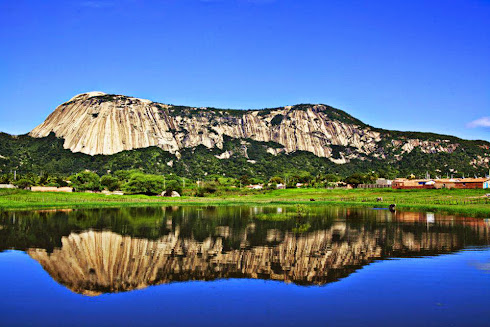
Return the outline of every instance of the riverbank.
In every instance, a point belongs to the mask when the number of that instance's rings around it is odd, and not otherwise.
[[[443,213],[458,214],[475,217],[490,217],[490,197],[486,196],[489,190],[403,190],[381,189],[354,189],[350,190],[340,189],[288,189],[286,190],[258,191],[243,191],[243,193],[222,194],[205,197],[197,197],[185,196],[178,198],[169,198],[138,195],[110,195],[86,193],[65,193],[33,192],[21,190],[0,190],[0,210],[54,209],[61,208],[129,207],[134,206],[200,205],[273,205],[277,204],[286,205],[302,204],[315,205],[339,205],[377,207],[387,207],[391,204],[396,204],[397,209],[421,211],[435,211]]]

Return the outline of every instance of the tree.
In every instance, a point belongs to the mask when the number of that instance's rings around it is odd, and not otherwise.
[[[312,179],[310,172],[305,171],[301,171],[297,177],[296,176],[297,182],[304,183],[310,183]]]
[[[344,180],[346,183],[355,185],[364,184],[371,184],[375,182],[378,177],[376,174],[372,173],[366,174],[358,173],[354,173],[348,177]]]
[[[164,177],[157,175],[146,175],[142,173],[133,173],[126,184],[124,184],[123,189],[126,192],[134,194],[139,194],[154,195],[161,194],[164,190]]]
[[[120,182],[125,183],[130,179],[132,175],[136,173],[140,173],[140,171],[136,170],[116,170],[112,175],[116,177]]]
[[[216,183],[212,182],[206,182],[203,187],[202,189],[203,189],[205,193],[211,193],[211,194],[216,192],[218,188],[218,185]]]
[[[217,192],[218,187],[217,183],[213,182],[207,182],[203,184],[202,185],[202,186],[198,188],[196,192],[196,196],[201,197],[202,197],[206,194],[204,193],[208,193],[212,194]]]
[[[9,175],[5,174],[4,175],[0,175],[0,184],[9,184],[11,179]]]
[[[102,186],[108,190],[110,191],[114,191],[120,189],[121,184],[118,178],[114,176],[110,175],[105,175],[101,177],[100,181]]]
[[[339,176],[335,174],[329,173],[324,176],[325,181],[330,183],[334,183],[340,181],[340,177]]]
[[[248,175],[244,175],[239,178],[239,181],[243,186],[248,185],[250,184],[250,180]]]
[[[14,182],[14,185],[22,189],[26,189],[33,185],[33,184],[32,180],[26,178],[22,178],[19,180]]]
[[[84,171],[70,177],[72,184],[76,191],[86,191],[84,190],[100,191],[101,187],[100,180],[99,176],[95,173],[88,171]]]
[[[354,173],[345,179],[345,182],[348,184],[358,185],[364,183],[365,175],[360,173]]]
[[[284,184],[284,182],[283,178],[282,178],[278,176],[276,176],[272,177],[269,181],[270,183],[279,184]]]

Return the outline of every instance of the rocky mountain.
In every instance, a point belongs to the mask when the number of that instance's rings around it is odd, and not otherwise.
[[[213,167],[206,166],[203,171],[218,174],[230,169],[230,162],[239,165],[246,172],[261,170],[255,166],[261,164],[270,165],[272,161],[287,162],[300,155],[302,161],[314,166],[306,169],[312,171],[334,171],[371,170],[387,166],[404,172],[433,171],[441,174],[459,172],[478,174],[488,171],[490,160],[490,143],[485,141],[469,141],[450,136],[425,133],[390,131],[369,126],[341,110],[320,104],[306,104],[258,110],[240,110],[176,106],[120,95],[113,95],[100,92],[90,92],[77,95],[57,108],[45,121],[30,132],[28,136],[12,137],[5,134],[0,135],[0,171],[29,165],[44,166],[44,170],[52,170],[45,161],[32,159],[41,154],[29,152],[24,154],[26,148],[39,148],[38,143],[50,143],[60,157],[72,161],[71,165],[91,169],[90,162],[99,161],[107,162],[112,160],[97,157],[119,155],[132,162],[126,168],[139,168],[153,172],[164,172],[164,165],[187,174],[197,169],[192,162],[192,156],[196,151],[204,156],[199,164],[211,162]],[[151,149],[153,161],[159,155],[158,167],[145,168],[146,163],[136,163],[133,156],[145,149]],[[61,154],[55,139],[60,140],[63,149],[70,150]],[[68,153],[89,155],[95,157],[72,156]],[[103,169],[119,168],[118,164],[113,164]]]
[[[272,155],[282,152],[289,153],[297,151],[306,151],[340,164],[346,163],[351,159],[371,156],[375,158],[385,159],[388,154],[395,153],[400,157],[417,149],[424,153],[452,153],[463,145],[454,138],[441,136],[437,138],[416,138],[406,135],[372,128],[342,111],[325,105],[300,105],[258,110],[232,110],[209,108],[198,108],[167,105],[146,100],[119,95],[110,95],[99,92],[91,92],[78,95],[60,106],[40,125],[29,134],[33,137],[45,137],[53,131],[57,137],[64,138],[64,147],[74,152],[80,152],[92,155],[99,154],[110,155],[121,151],[156,146],[173,154],[177,154],[184,149],[203,145],[209,148],[223,149],[224,136],[239,139],[249,139],[261,142],[273,142],[280,146],[267,148]],[[234,154],[230,152],[223,152],[218,158],[226,159]],[[487,152],[487,158],[474,158],[488,164],[490,158]],[[481,147],[487,150],[490,148],[488,143]]]
[[[29,134],[34,137],[45,137],[52,132],[65,140],[64,146],[74,152],[82,152],[90,155],[101,154],[110,155],[121,151],[156,146],[174,154],[184,149],[203,145],[209,148],[223,148],[224,136],[239,139],[249,139],[261,142],[274,142],[281,146],[267,149],[272,155],[281,152],[308,151],[320,157],[326,157],[337,163],[345,163],[347,157],[374,153],[377,149],[377,145],[381,140],[381,134],[341,111],[324,105],[303,105],[261,110],[223,110],[211,108],[196,108],[166,105],[145,100],[118,95],[108,95],[97,91],[78,95],[58,107],[45,121]],[[453,145],[429,143],[416,145],[427,151],[438,151],[453,152]],[[339,158],[334,158],[332,146],[352,147],[353,154],[341,152]],[[409,143],[396,145],[410,152],[414,147]],[[226,159],[233,154],[225,151],[220,157]]]

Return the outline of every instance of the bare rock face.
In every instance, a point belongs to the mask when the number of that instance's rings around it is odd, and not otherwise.
[[[224,135],[234,138],[247,138],[258,141],[275,142],[283,146],[286,152],[309,151],[320,157],[331,157],[331,145],[337,145],[353,147],[361,153],[371,153],[380,139],[380,134],[360,124],[353,117],[351,122],[343,122],[336,118],[339,114],[337,110],[323,105],[312,105],[301,107],[287,107],[263,110],[223,110],[204,108],[177,107],[129,97],[109,95],[99,92],[91,92],[78,95],[60,106],[40,125],[29,134],[34,137],[44,137],[52,132],[65,140],[64,147],[74,152],[82,152],[90,155],[101,154],[109,155],[125,150],[156,146],[175,154],[181,149],[203,145],[209,148],[215,147],[222,148]],[[281,149],[270,149],[275,153]]]
[[[259,110],[235,110],[208,108],[196,108],[161,104],[147,100],[119,95],[110,95],[100,92],[91,92],[78,95],[61,105],[40,125],[31,131],[30,137],[44,137],[54,132],[57,137],[64,139],[64,147],[74,152],[80,152],[91,155],[101,154],[108,155],[127,150],[156,146],[175,155],[180,159],[180,151],[201,145],[211,148],[223,148],[225,136],[240,139],[249,139],[262,142],[275,142],[283,148],[269,148],[268,152],[274,155],[299,151],[308,151],[320,157],[325,157],[338,164],[344,164],[353,159],[365,160],[368,155],[379,160],[391,155],[398,159],[417,148],[424,153],[451,153],[460,147],[459,143],[441,139],[429,139],[425,140],[404,136],[392,137],[389,131],[372,128],[342,111],[325,105],[301,105]],[[228,159],[233,153],[224,152],[217,158]]]

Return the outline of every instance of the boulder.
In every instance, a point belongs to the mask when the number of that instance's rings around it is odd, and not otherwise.
[[[161,193],[161,196],[170,197],[180,197],[181,195],[177,192],[176,191],[168,192],[165,191]]]

